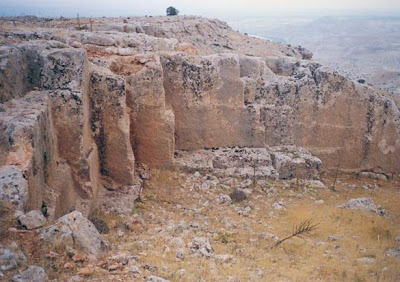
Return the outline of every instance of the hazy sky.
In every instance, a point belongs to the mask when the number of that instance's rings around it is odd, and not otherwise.
[[[205,0],[195,1],[173,0],[63,0],[0,0],[0,15],[13,14],[17,15],[33,13],[43,16],[72,16],[79,12],[83,16],[97,16],[158,15],[164,15],[166,7],[172,5],[178,8],[181,12],[181,14],[211,16],[224,18],[238,15],[247,16],[282,13],[283,14],[292,14],[298,12],[304,13],[306,12],[317,13],[322,12],[327,14],[332,13],[370,13],[370,14],[387,12],[400,14],[400,0]]]

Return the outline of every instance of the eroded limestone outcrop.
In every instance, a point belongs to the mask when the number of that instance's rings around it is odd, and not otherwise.
[[[2,199],[8,200],[12,196],[16,209],[25,210],[40,209],[43,205],[47,206],[51,216],[58,217],[73,209],[78,209],[86,213],[91,210],[100,186],[100,167],[106,157],[98,153],[98,148],[94,138],[97,134],[91,124],[90,101],[96,101],[91,92],[89,97],[90,85],[89,63],[84,50],[69,48],[61,43],[35,41],[5,48],[2,67],[3,78],[14,71],[25,85],[4,83],[2,89],[2,100],[0,116],[1,131],[1,166],[4,177],[2,181]],[[126,125],[120,124],[125,130],[126,151],[122,152],[123,143],[119,142],[115,152],[125,153],[119,157],[129,158],[129,166],[133,169],[133,156],[129,141],[129,120],[125,109],[119,112],[125,115]],[[125,107],[124,81],[109,87],[119,89],[123,96],[120,101],[116,101],[121,107]],[[7,63],[14,53],[18,53],[24,59],[16,66]],[[133,177],[125,181],[113,175],[118,185],[133,184]],[[106,124],[115,121],[106,118]],[[8,184],[10,179],[14,181],[13,186]],[[124,174],[126,170],[117,170]],[[100,85],[97,91],[102,91]]]
[[[94,20],[91,31],[74,28],[74,22],[67,20],[36,20],[31,23],[35,28],[13,23],[7,30],[0,33],[1,38],[7,42],[0,50],[0,199],[13,202],[16,208],[24,211],[39,210],[44,204],[52,217],[57,218],[75,209],[87,214],[95,207],[110,206],[103,199],[98,202],[98,195],[121,194],[132,200],[139,195],[141,187],[135,175],[135,163],[150,166],[171,166],[184,154],[194,159],[199,152],[211,160],[200,164],[217,172],[249,176],[254,170],[247,155],[263,155],[258,159],[259,177],[294,178],[299,165],[305,178],[318,178],[318,173],[338,167],[343,170],[382,173],[390,177],[398,175],[400,170],[400,124],[399,99],[388,94],[350,80],[313,62],[311,53],[305,49],[286,46],[237,33],[222,22],[194,17],[143,18]],[[237,152],[226,149],[215,150],[211,157],[206,149],[240,147]],[[246,164],[242,165],[237,162],[241,157]],[[6,26],[10,23],[2,18]]]

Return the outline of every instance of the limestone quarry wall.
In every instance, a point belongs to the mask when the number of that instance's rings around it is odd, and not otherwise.
[[[8,184],[12,184],[12,178],[16,178],[21,183],[20,187],[7,186],[2,192],[22,210],[40,209],[43,204],[48,205],[51,216],[57,217],[76,208],[88,212],[91,208],[91,200],[96,196],[99,186],[99,176],[97,148],[93,142],[89,124],[89,68],[86,51],[71,48],[58,42],[36,42],[8,47],[5,52],[10,57],[3,57],[1,73],[2,79],[12,74],[15,81],[21,81],[26,84],[23,88],[20,83],[14,84],[13,80],[3,79],[1,96],[2,100],[0,116],[1,131],[1,171],[2,177],[11,179]],[[15,65],[12,60],[15,54],[25,59]],[[26,197],[20,197],[20,191],[25,191]]]
[[[169,166],[174,164],[175,150],[194,150],[218,147],[249,147],[260,148],[268,146],[295,145],[305,148],[322,160],[322,169],[328,170],[338,167],[343,170],[358,171],[364,170],[396,175],[400,173],[400,114],[398,104],[385,93],[352,81],[313,62],[309,52],[237,34],[222,24],[213,25],[212,21],[195,19],[188,20],[188,29],[178,21],[159,26],[159,19],[144,19],[146,28],[136,25],[132,28],[101,24],[97,25],[97,33],[64,29],[64,36],[52,30],[32,33],[13,33],[13,36],[28,41],[0,47],[0,168],[1,198],[12,201],[18,209],[38,209],[45,203],[53,217],[58,217],[74,209],[87,213],[97,205],[97,195],[102,190],[136,189],[135,163],[153,166]],[[200,23],[206,27],[193,29],[191,25]],[[221,40],[210,45],[207,41]],[[175,32],[182,29],[183,34]]]
[[[231,54],[204,56],[204,57],[175,54],[162,57],[164,72],[164,85],[167,104],[173,109],[175,116],[175,128],[176,148],[188,150],[205,148],[237,146],[248,147],[256,147],[282,145],[298,145],[306,148],[323,160],[323,168],[332,169],[339,163],[341,169],[356,171],[367,170],[395,173],[400,171],[399,111],[395,102],[370,88],[362,86],[346,79],[309,61],[297,60],[282,60],[274,57],[262,58],[253,58]]]

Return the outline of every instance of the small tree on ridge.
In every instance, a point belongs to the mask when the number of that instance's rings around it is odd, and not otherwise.
[[[179,10],[172,6],[171,6],[167,8],[166,11],[167,16],[175,16],[179,14]]]

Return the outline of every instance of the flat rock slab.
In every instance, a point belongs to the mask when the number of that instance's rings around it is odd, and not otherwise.
[[[278,147],[255,148],[219,148],[190,151],[186,151],[180,150],[175,153],[175,163],[179,166],[191,171],[201,171],[210,172],[220,177],[249,177],[279,179],[291,179],[297,177],[304,179],[318,179],[322,163],[320,159],[312,155],[305,149],[293,146],[276,146]]]

